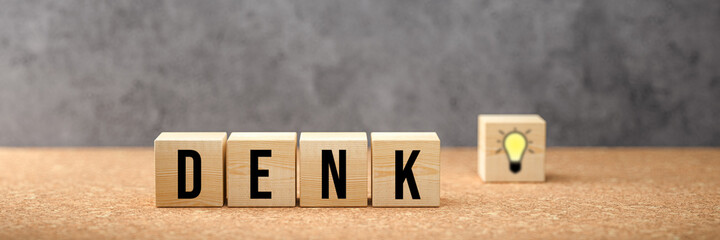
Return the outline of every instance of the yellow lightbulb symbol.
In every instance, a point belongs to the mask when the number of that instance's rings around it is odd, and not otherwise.
[[[524,154],[527,148],[527,139],[522,133],[517,131],[514,131],[507,134],[504,139],[503,142],[504,149],[507,155],[510,165],[510,170],[514,173],[520,172],[521,166],[521,162]]]

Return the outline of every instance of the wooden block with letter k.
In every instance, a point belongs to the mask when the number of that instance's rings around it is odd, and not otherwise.
[[[225,149],[227,134],[223,132],[162,132],[154,142],[155,165],[156,207],[222,207],[224,202],[224,165]]]
[[[372,150],[372,206],[377,207],[438,207],[440,200],[440,140],[435,132],[371,132]]]
[[[367,135],[363,132],[353,132],[349,133],[337,132],[333,133],[303,132],[300,137],[300,167],[300,207],[362,207],[367,206],[368,171],[367,146]]]

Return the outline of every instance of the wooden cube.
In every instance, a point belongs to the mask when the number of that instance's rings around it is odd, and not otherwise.
[[[478,115],[478,173],[485,182],[522,182],[545,181],[546,121],[538,115]]]
[[[297,134],[293,132],[235,133],[230,134],[227,144],[227,198],[229,207],[294,207],[296,203],[296,162]]]
[[[404,133],[394,132],[375,132],[371,134],[372,168],[372,206],[377,207],[438,207],[440,200],[440,140],[435,132],[408,132]]]
[[[299,166],[300,178],[300,207],[358,207],[367,206],[368,172],[368,162],[367,155],[368,149],[366,132],[338,132],[332,133],[310,132],[303,132],[300,136]]]
[[[156,207],[221,207],[224,203],[224,159],[227,134],[223,132],[163,132],[154,140],[155,163]]]

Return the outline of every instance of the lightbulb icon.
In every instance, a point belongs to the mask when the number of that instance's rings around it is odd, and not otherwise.
[[[506,134],[503,140],[503,146],[508,158],[510,170],[514,173],[518,173],[521,169],[521,162],[528,145],[528,141],[524,134],[516,130],[515,130]]]

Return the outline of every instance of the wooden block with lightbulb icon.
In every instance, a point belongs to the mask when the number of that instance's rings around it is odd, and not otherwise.
[[[300,207],[366,207],[368,203],[368,155],[367,134],[363,132],[302,132],[299,141],[299,173]]]
[[[438,207],[440,200],[440,140],[435,132],[372,132],[371,136],[372,166],[372,207]]]
[[[163,132],[154,140],[155,167],[156,207],[222,207],[224,203],[224,165],[227,133],[223,132]]]
[[[227,143],[226,168],[227,173],[226,182],[227,206],[232,207],[294,207],[296,203],[296,165],[297,133],[293,132],[233,132],[228,139]]]
[[[478,116],[478,172],[484,182],[545,182],[546,121],[541,117],[534,114],[522,115],[524,114],[510,115],[483,114]]]

